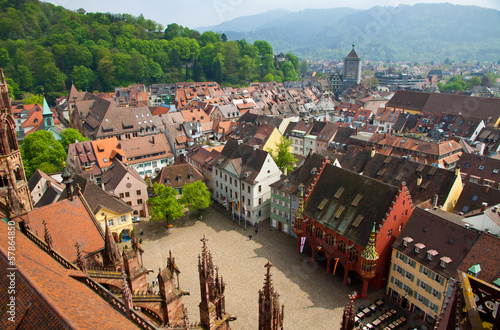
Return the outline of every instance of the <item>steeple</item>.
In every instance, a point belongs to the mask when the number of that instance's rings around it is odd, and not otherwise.
[[[73,189],[72,184],[73,180],[71,178],[71,174],[67,168],[66,166],[61,176],[63,180],[62,183],[65,184],[67,193],[68,199],[73,200]]]
[[[44,96],[43,101],[43,108],[42,115],[44,123],[45,128],[54,127],[53,114],[49,107],[45,98]]]
[[[379,257],[375,247],[376,237],[376,226],[375,222],[374,222],[368,244],[366,245],[365,249],[361,252],[361,257],[367,260],[374,261],[376,261]]]
[[[284,305],[281,306],[281,310],[280,312],[279,299],[279,295],[274,289],[272,282],[271,274],[270,270],[272,266],[268,261],[265,267],[267,268],[266,273],[263,290],[259,290],[259,330],[272,330],[283,329]]]

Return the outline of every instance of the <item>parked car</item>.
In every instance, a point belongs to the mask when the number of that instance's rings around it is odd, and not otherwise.
[[[141,221],[142,220],[138,217],[134,216],[132,216],[132,221],[133,223],[137,223]]]

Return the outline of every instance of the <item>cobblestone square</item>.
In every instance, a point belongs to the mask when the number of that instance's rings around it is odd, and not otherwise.
[[[198,304],[200,300],[199,280],[197,267],[198,257],[202,244],[200,240],[204,234],[208,239],[208,246],[213,256],[214,265],[219,267],[219,271],[226,283],[226,311],[237,316],[237,320],[231,323],[232,329],[255,329],[258,324],[258,292],[263,286],[265,271],[264,265],[269,261],[273,264],[272,270],[274,287],[280,295],[280,303],[285,305],[284,325],[286,329],[340,329],[343,307],[348,301],[347,295],[355,290],[361,290],[361,285],[356,280],[349,287],[342,284],[342,270],[335,275],[325,273],[326,266],[320,262],[310,263],[310,254],[300,254],[296,252],[296,239],[271,229],[267,222],[260,225],[257,236],[252,226],[245,230],[211,207],[204,212],[203,220],[195,220],[193,216],[172,222],[173,227],[167,230],[164,222],[142,222],[136,225],[136,233],[143,229],[144,265],[155,272],[147,276],[150,283],[157,274],[160,267],[165,267],[168,254],[170,249],[180,270],[180,286],[182,290],[189,291],[192,295],[183,297],[191,321],[199,321]],[[359,303],[371,302],[383,296],[383,290],[376,292],[370,292],[367,300]],[[250,240],[248,234],[254,236]]]

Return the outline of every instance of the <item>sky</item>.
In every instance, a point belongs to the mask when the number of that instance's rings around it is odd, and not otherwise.
[[[500,0],[451,0],[447,1],[425,0],[318,0],[311,1],[307,0],[199,0],[180,1],[164,0],[41,0],[73,10],[82,8],[89,12],[127,13],[137,17],[142,13],[146,19],[151,19],[165,26],[171,23],[176,23],[192,29],[198,27],[215,25],[242,16],[257,14],[275,9],[285,9],[291,11],[299,11],[307,8],[316,9],[340,7],[349,7],[359,9],[367,9],[377,5],[384,6],[396,6],[400,4],[431,3],[446,2],[463,5],[473,5],[500,10]]]

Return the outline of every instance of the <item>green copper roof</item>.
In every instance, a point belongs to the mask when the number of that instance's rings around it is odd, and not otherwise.
[[[43,109],[42,116],[44,116],[48,115],[52,116],[52,112],[51,112],[50,108],[47,103],[45,97],[43,99]]]
[[[493,284],[494,284],[500,287],[500,278],[496,279],[494,282],[493,280]]]
[[[471,266],[468,270],[468,271],[477,275],[481,270],[480,264],[478,264]]]

